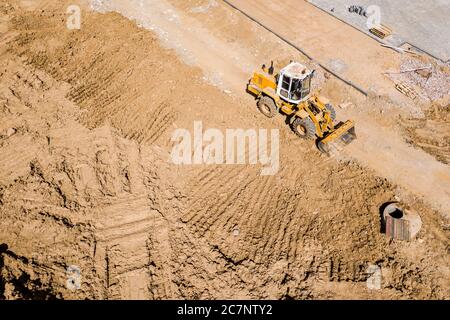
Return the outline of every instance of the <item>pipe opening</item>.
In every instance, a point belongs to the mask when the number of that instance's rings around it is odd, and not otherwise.
[[[388,213],[392,218],[399,219],[403,218],[404,214],[403,211],[398,208],[394,208],[393,210],[389,212],[388,210]]]

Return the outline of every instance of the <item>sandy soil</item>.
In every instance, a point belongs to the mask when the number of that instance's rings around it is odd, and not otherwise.
[[[389,102],[393,96],[397,101],[401,94],[394,89],[391,81],[381,74],[389,66],[400,60],[390,50],[382,47],[376,42],[342,23],[336,32],[334,26],[338,21],[327,15],[319,15],[324,21],[310,17],[321,14],[320,10],[307,3],[300,3],[305,19],[317,21],[318,25],[312,30],[322,30],[321,26],[327,26],[331,32],[325,32],[328,38],[320,37],[322,45],[318,46],[316,42],[301,38],[311,34],[302,27],[301,20],[289,21],[289,25],[280,23],[273,25],[273,15],[281,21],[275,10],[270,10],[269,1],[253,6],[251,2],[236,2],[239,8],[259,13],[256,17],[280,34],[286,33],[290,28],[301,31],[292,32],[294,41],[316,53],[323,59],[336,53],[323,45],[347,48],[339,52],[340,58],[353,66],[343,75],[355,83],[376,83],[387,89],[378,89],[371,95],[373,101],[369,101],[352,92],[347,93],[339,81],[331,82],[325,86],[327,95],[337,102],[347,100],[354,101],[355,108],[340,111],[340,117],[344,119],[353,118],[358,124],[359,140],[349,148],[350,154],[341,154],[358,161],[376,171],[380,175],[426,199],[432,206],[447,215],[450,210],[450,205],[447,199],[450,186],[450,169],[431,156],[405,142],[391,127],[375,122],[372,117],[367,116],[368,103],[378,110],[383,110],[383,100],[377,97],[385,97],[390,91]],[[253,30],[254,26],[246,18],[229,7],[218,6],[216,2],[204,2],[207,9],[200,10],[197,2],[184,2],[146,1],[141,7],[141,2],[137,1],[122,2],[113,0],[105,2],[94,1],[95,7],[101,11],[117,11],[141,25],[156,31],[167,45],[176,49],[185,57],[197,57],[192,62],[201,68],[209,82],[225,90],[230,89],[242,99],[249,98],[244,96],[243,84],[247,83],[250,72],[249,65],[255,68],[259,64],[248,54],[254,50],[257,56],[272,55],[281,45],[279,39],[267,37],[269,33],[265,30]],[[408,114],[419,107],[402,97],[404,108],[408,109]],[[290,51],[283,52],[278,55],[280,65],[285,62],[292,51],[290,47]],[[284,11],[292,10],[292,3],[286,0]],[[222,23],[217,25],[218,17],[222,17]],[[345,35],[346,40],[336,35]],[[368,58],[372,63],[367,67]],[[209,34],[206,30],[212,30],[213,34]],[[261,57],[259,61],[269,61]],[[258,39],[266,39],[263,43]]]
[[[361,140],[338,157],[328,158],[320,154],[312,144],[300,141],[288,130],[281,116],[269,121],[258,113],[252,99],[241,92],[250,71],[277,52],[277,65],[294,58],[306,62],[303,57],[221,3],[212,1],[159,2],[146,29],[116,13],[94,13],[84,4],[82,30],[72,31],[65,29],[65,9],[69,2],[40,1],[35,9],[22,1],[7,1],[0,4],[2,26],[0,59],[0,299],[99,298],[103,299],[234,298],[316,299],[357,298],[394,299],[449,298],[449,236],[447,212],[448,166],[402,140],[401,130],[381,118],[376,103],[388,98],[376,97],[367,104],[371,109],[366,112],[356,109],[339,110],[342,117],[353,116],[370,121],[361,131]],[[205,126],[217,128],[251,128],[255,125],[280,129],[282,170],[275,176],[260,176],[258,166],[175,166],[168,161],[171,148],[170,136],[175,128],[192,128],[194,120],[202,120]],[[380,205],[397,198],[421,214],[424,227],[413,242],[388,241],[380,231]],[[333,99],[352,99],[358,107],[363,99],[335,79],[328,79],[319,69],[317,81]],[[382,151],[387,145],[398,147],[418,163],[402,162],[392,155],[393,166],[384,169]],[[382,289],[370,290],[366,287],[367,268],[371,263],[380,266],[383,273]],[[82,272],[81,290],[70,291],[67,287],[67,268],[71,265],[79,266]],[[134,6],[118,8],[142,25]],[[387,136],[375,143],[371,133],[384,131]],[[405,173],[395,177],[396,164],[402,167]],[[427,166],[427,179],[419,166]],[[420,126],[410,122],[413,131]]]

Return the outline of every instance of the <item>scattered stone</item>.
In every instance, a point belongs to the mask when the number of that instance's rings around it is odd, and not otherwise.
[[[351,107],[353,107],[353,103],[351,102],[344,102],[346,103],[342,103],[337,106],[342,109],[347,109]]]
[[[16,129],[14,128],[11,128],[7,129],[6,133],[7,137],[10,137],[16,133]]]
[[[415,72],[423,77],[427,79],[429,79],[432,74],[432,71],[428,69],[418,69],[420,70],[416,70]]]

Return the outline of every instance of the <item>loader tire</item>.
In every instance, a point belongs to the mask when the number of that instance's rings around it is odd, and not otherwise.
[[[315,138],[316,134],[316,128],[313,122],[310,118],[306,118],[302,119],[301,118],[297,118],[291,123],[291,128],[295,134],[301,138],[308,140]]]
[[[265,96],[262,96],[258,102],[258,108],[262,114],[264,114],[266,117],[271,118],[275,117],[277,113],[277,108],[275,103],[274,100],[269,97]]]
[[[336,120],[336,112],[334,108],[331,104],[326,104],[325,106],[328,111],[330,112],[331,118],[333,122]]]

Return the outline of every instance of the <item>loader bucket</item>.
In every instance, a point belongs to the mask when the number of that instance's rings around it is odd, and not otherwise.
[[[344,147],[349,144],[356,139],[355,127],[354,122],[349,120],[344,123],[340,123],[336,126],[335,130],[330,133],[323,139],[319,141],[317,145],[320,151],[324,153],[329,154],[339,151]]]

